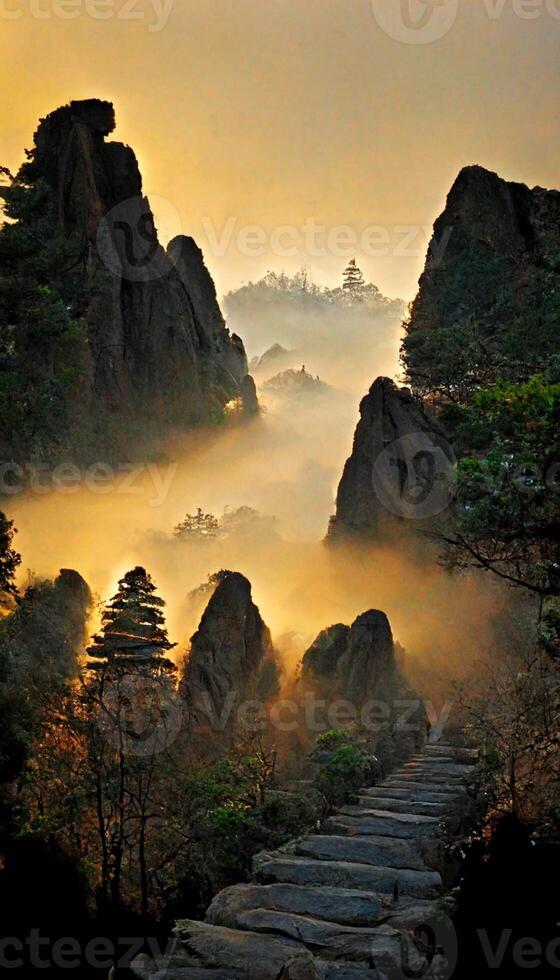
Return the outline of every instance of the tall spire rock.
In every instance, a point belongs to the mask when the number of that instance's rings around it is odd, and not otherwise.
[[[94,99],[73,102],[49,114],[38,126],[33,147],[11,186],[40,201],[38,209],[29,206],[15,217],[24,233],[40,237],[43,249],[49,249],[49,263],[43,262],[46,274],[37,286],[60,295],[71,320],[85,327],[86,342],[77,374],[80,379],[79,399],[89,414],[96,416],[98,437],[109,418],[113,442],[118,444],[120,420],[126,433],[121,444],[130,449],[130,421],[140,440],[148,431],[161,436],[170,427],[181,429],[205,420],[241,395],[248,364],[241,339],[229,334],[217,301],[215,288],[200,250],[190,237],[177,236],[166,249],[160,243],[148,199],[143,194],[141,174],[132,148],[106,139],[116,126],[112,104]],[[48,367],[60,375],[59,362]],[[67,364],[62,364],[66,377],[71,376]],[[58,261],[62,249],[66,263]]]
[[[191,639],[190,649],[181,685],[193,722],[203,727],[208,726],[215,731],[232,730],[237,712],[243,703],[254,699],[264,702],[278,693],[278,669],[270,632],[252,598],[251,584],[245,576],[232,571],[221,571],[217,576],[218,586],[210,599],[198,629]]]

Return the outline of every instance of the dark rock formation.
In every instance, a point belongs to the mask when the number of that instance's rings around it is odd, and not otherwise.
[[[318,678],[323,679],[336,677],[340,660],[347,648],[350,631],[350,627],[343,624],[336,624],[321,631],[312,644],[305,653],[302,664],[302,677],[307,678]]]
[[[351,627],[337,624],[322,631],[304,654],[302,662],[302,678],[304,682],[322,685],[324,681],[334,682],[337,694],[360,704],[377,694],[397,673],[393,638],[391,628],[385,612],[371,610],[358,616]]]
[[[252,599],[250,582],[241,574],[227,571],[219,574],[219,583],[202,617],[199,628],[192,638],[182,684],[182,689],[194,721],[199,724],[208,725],[217,730],[231,728],[235,720],[237,708],[245,701],[256,699],[264,702],[278,693],[278,670],[270,633]]]
[[[338,674],[343,681],[346,696],[357,703],[379,694],[393,679],[397,669],[394,654],[394,646],[391,628],[386,615],[379,610],[371,610],[357,617],[350,630],[346,650],[338,662]]]
[[[329,539],[351,534],[365,536],[382,533],[384,526],[391,527],[395,517],[421,522],[445,510],[450,500],[449,483],[453,454],[441,428],[427,414],[408,389],[398,387],[389,378],[378,378],[360,404],[360,420],[356,429],[352,453],[345,465],[337,494],[336,511],[329,528]]]
[[[445,390],[448,386],[450,352],[446,349],[445,336],[451,341],[458,330],[455,356],[458,362],[465,359],[465,349],[472,342],[475,384],[485,383],[496,373],[503,375],[519,357],[530,373],[547,351],[557,349],[560,314],[560,192],[506,181],[479,166],[468,166],[460,172],[448,196],[445,209],[436,221],[418,294],[412,306],[404,345],[408,374],[415,387],[424,392]],[[437,371],[434,365],[443,355],[447,360],[447,370]],[[443,331],[434,341],[432,334]]]
[[[343,698],[352,708],[354,721],[360,719],[367,733],[364,749],[374,753],[384,767],[390,768],[424,744],[426,733],[426,718],[422,702],[408,684],[399,668],[391,628],[386,615],[379,610],[370,610],[357,617],[351,627],[338,624],[322,631],[304,655],[302,662],[301,685],[304,693],[310,691],[328,704]],[[399,727],[400,715],[405,704],[410,705],[406,728]],[[329,726],[327,713],[323,719],[318,711],[316,716],[326,730]],[[371,715],[367,706],[372,706]]]
[[[71,315],[87,324],[89,357],[81,397],[86,397],[91,412],[114,419],[133,418],[139,433],[149,425],[153,431],[166,426],[180,428],[203,420],[238,395],[248,370],[242,340],[229,334],[218,306],[215,289],[199,248],[191,238],[178,236],[166,250],[160,244],[148,200],[143,196],[141,175],[132,148],[117,142],[105,142],[116,123],[112,104],[94,99],[71,103],[49,114],[39,125],[30,157],[18,176],[26,185],[47,188],[56,222],[49,231],[74,247],[76,256],[71,266],[76,282]]]
[[[62,569],[54,581],[38,580],[27,587],[13,613],[2,620],[0,626],[0,659],[10,665],[6,672],[19,682],[21,677],[33,676],[37,679],[42,676],[47,685],[76,676],[78,672],[78,659],[83,653],[87,635],[87,623],[92,601],[90,589],[80,574],[74,570]]]
[[[244,413],[249,416],[254,416],[259,414],[259,405],[255,383],[251,375],[246,375],[241,383],[240,396]]]

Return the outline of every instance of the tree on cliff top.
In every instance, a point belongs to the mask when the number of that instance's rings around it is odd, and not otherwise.
[[[102,625],[100,633],[94,637],[94,644],[87,649],[92,661],[88,666],[95,668],[107,664],[135,667],[144,665],[170,672],[175,670],[174,664],[163,655],[176,645],[169,641],[162,610],[166,602],[156,595],[156,586],[144,568],[137,566],[119,580],[117,593],[113,596],[102,615]]]
[[[182,521],[175,526],[174,531],[175,536],[182,539],[199,540],[215,538],[220,535],[219,521],[212,513],[204,513],[201,508],[198,508],[195,514],[188,513]]]
[[[349,292],[353,293],[361,291],[365,285],[365,280],[363,274],[357,264],[355,258],[352,258],[343,273],[343,289]]]

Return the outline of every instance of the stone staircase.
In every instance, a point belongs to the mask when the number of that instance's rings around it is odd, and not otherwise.
[[[477,755],[475,751],[438,743],[429,745],[380,785],[361,790],[357,805],[343,806],[322,824],[321,830],[255,859],[253,883],[234,885],[220,892],[209,907],[205,922],[180,921],[175,928],[176,943],[173,952],[158,962],[140,956],[133,965],[137,975],[155,980],[339,980],[381,980],[403,976],[403,965],[423,978],[441,975],[440,955],[422,945],[418,928],[442,917],[442,880],[434,866],[440,819],[460,802],[465,792],[464,779],[473,769]]]

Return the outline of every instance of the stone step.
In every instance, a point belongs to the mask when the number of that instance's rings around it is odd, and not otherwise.
[[[442,743],[429,743],[424,746],[423,753],[430,756],[447,755],[460,759],[467,759],[475,762],[479,759],[479,754],[478,750],[464,747],[457,747],[445,745]]]
[[[469,775],[473,772],[475,767],[455,763],[445,764],[432,764],[424,762],[418,763],[411,763],[401,768],[399,772],[403,773],[420,772],[438,776],[444,779],[449,778],[464,777]]]
[[[443,784],[437,781],[428,780],[424,778],[420,780],[409,777],[395,778],[387,781],[384,785],[384,789],[402,789],[409,790],[413,793],[418,792],[436,792],[450,799],[466,793],[466,789],[463,784],[457,783],[451,786],[447,783]]]
[[[438,791],[431,789],[412,787],[409,783],[405,783],[400,787],[396,785],[389,786],[385,785],[367,788],[360,791],[360,796],[383,797],[390,794],[391,798],[419,802],[431,802],[444,803],[447,807],[455,800],[458,794],[451,791],[446,792],[441,789]]]
[[[425,865],[420,852],[413,842],[394,837],[368,836],[339,836],[313,835],[296,843],[294,849],[295,855],[326,861],[338,861],[402,869],[425,870]]]
[[[356,928],[304,917],[288,913],[262,909],[257,909],[241,913],[238,918],[239,928],[255,933],[273,934],[302,942],[307,949],[315,955],[334,960],[341,959],[352,962],[361,962],[370,965],[372,960],[378,970],[384,970],[392,977],[402,964],[401,953],[401,933],[389,926],[380,926],[374,929]],[[410,967],[422,976],[427,965],[425,959],[419,955],[411,942],[409,950],[412,954]]]
[[[257,909],[266,909],[278,912],[287,912],[356,927],[372,927],[386,920],[392,906],[392,900],[386,896],[375,893],[350,889],[329,887],[310,887],[279,883],[268,885],[242,884],[230,886],[217,894],[206,913],[206,921],[212,924],[235,928],[239,913]]]
[[[265,884],[282,882],[310,886],[322,886],[339,887],[393,895],[397,891],[399,895],[427,898],[435,897],[441,890],[442,886],[441,878],[438,872],[397,869],[350,862],[319,860],[297,856],[261,856],[255,866],[256,879]]]
[[[358,815],[352,812],[355,809],[358,813],[361,807],[370,808],[374,806],[387,812],[404,813],[408,813],[414,815],[418,814],[438,817],[444,813],[446,809],[446,803],[422,802],[411,800],[396,799],[391,797],[372,796],[368,794],[364,793],[359,796],[360,807],[350,808],[345,806],[341,808],[339,812],[351,815]]]
[[[393,837],[398,839],[417,840],[432,836],[437,832],[439,825],[438,817],[427,817],[422,815],[390,813],[381,809],[373,808],[369,800],[369,807],[356,807],[352,814],[339,812],[326,820],[322,829],[323,833],[343,834],[358,836],[378,835],[384,837]]]
[[[192,920],[182,920],[177,922],[174,932],[181,948],[180,959],[174,960],[170,967],[169,977],[173,976],[172,970],[176,967],[199,967],[232,971],[230,975],[234,977],[237,970],[245,978],[254,978],[254,980],[277,980],[287,960],[299,953],[309,960],[309,955],[302,943],[287,937],[279,937],[226,928]]]
[[[302,972],[290,974],[290,979],[293,975],[298,980],[387,980],[387,974],[380,972],[372,967],[366,970],[363,965],[341,962],[330,962],[316,958],[313,965],[316,973],[308,972],[304,973]]]
[[[421,754],[410,758],[405,765],[422,763],[434,766],[469,766],[473,767],[475,764],[475,760],[455,756],[427,754]]]
[[[468,773],[449,774],[424,768],[416,768],[412,769],[402,769],[393,776],[391,776],[385,781],[386,785],[391,785],[393,781],[398,780],[400,781],[405,780],[424,781],[439,784],[453,788],[460,783]]]
[[[132,969],[134,976],[148,980],[239,980],[243,980],[246,974],[236,970],[209,969],[192,967],[185,967],[180,965],[181,959],[177,960],[173,958],[159,958],[155,960],[141,953],[132,963]]]

